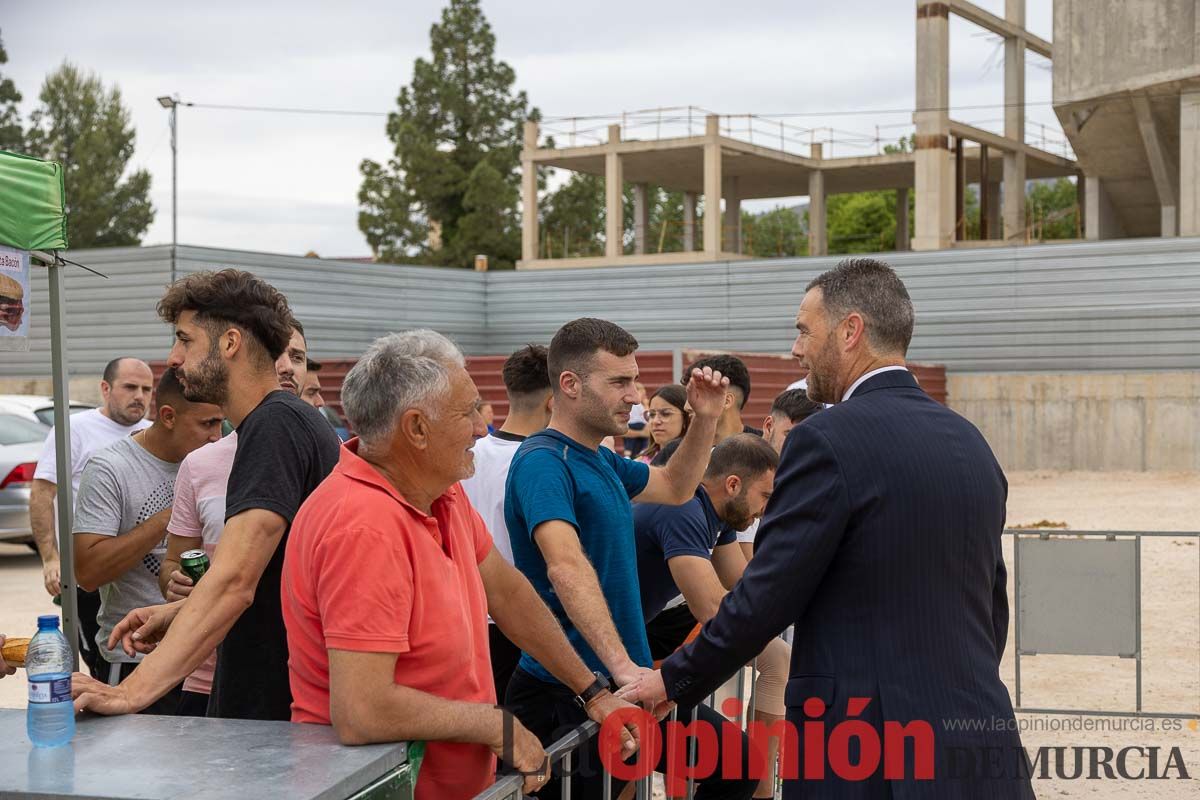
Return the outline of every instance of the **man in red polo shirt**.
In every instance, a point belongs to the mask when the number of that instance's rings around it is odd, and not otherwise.
[[[486,433],[479,396],[458,349],[442,335],[424,329],[377,339],[347,376],[342,392],[346,411],[359,438],[344,445],[338,465],[302,506],[293,525],[283,567],[282,598],[289,648],[293,722],[332,724],[345,745],[404,740],[429,741],[416,788],[417,800],[471,798],[490,785],[500,753],[526,775],[525,791],[535,791],[546,781],[545,753],[538,739],[496,703],[488,646],[488,612],[510,640],[534,656],[574,691],[597,723],[625,705],[586,667],[528,581],[495,551],[492,538],[458,482],[473,473],[472,444]],[[626,733],[626,756],[637,748],[633,736]]]

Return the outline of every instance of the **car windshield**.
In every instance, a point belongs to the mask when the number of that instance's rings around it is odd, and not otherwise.
[[[49,431],[49,427],[14,415],[6,414],[0,414],[0,445],[10,445],[40,442],[44,441]]]
[[[34,413],[40,422],[47,426],[53,427],[54,423],[54,407],[50,406],[45,408],[37,409]],[[90,406],[72,404],[69,412],[73,415],[90,409]]]

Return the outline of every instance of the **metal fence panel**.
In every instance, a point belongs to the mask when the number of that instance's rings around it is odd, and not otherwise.
[[[1137,653],[1138,601],[1137,544],[1134,540],[1095,541],[1027,538],[1021,541],[1019,551],[1021,649],[1023,653],[1119,656],[1132,657]]]
[[[669,350],[680,346],[786,353],[794,334],[794,314],[808,282],[840,257],[799,258],[674,265],[474,273],[468,270],[335,261],[180,245],[177,273],[228,266],[247,268],[271,281],[289,296],[311,335],[316,357],[356,356],[374,337],[391,330],[427,325],[448,334],[470,354],[505,354],[530,341],[546,342],[564,321],[583,315],[605,317],[629,328],[646,350]],[[918,315],[910,359],[944,364],[952,371],[996,372],[1200,369],[1200,238],[1181,237],[880,255],[905,279]],[[168,338],[154,315],[154,305],[170,276],[170,246],[73,251],[71,257],[111,274],[108,282],[77,269],[68,272],[68,330],[74,374],[95,374],[115,351],[156,359]],[[8,356],[0,364],[0,376],[48,376],[48,315],[44,271],[34,270],[32,351]]]

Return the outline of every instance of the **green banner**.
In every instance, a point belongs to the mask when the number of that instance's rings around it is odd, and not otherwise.
[[[0,244],[23,250],[67,250],[64,175],[60,164],[0,150]]]

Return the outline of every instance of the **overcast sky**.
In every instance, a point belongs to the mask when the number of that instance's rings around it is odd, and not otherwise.
[[[497,55],[515,67],[518,85],[547,116],[607,114],[642,108],[695,105],[721,113],[783,113],[911,109],[914,104],[914,0],[744,0],[734,4],[712,0],[609,0],[603,4],[578,0],[484,0],[483,7],[497,37]],[[238,2],[172,3],[0,0],[0,34],[10,59],[2,69],[24,95],[23,111],[32,111],[44,76],[65,60],[98,73],[105,83],[119,85],[138,134],[133,166],[149,168],[157,216],[144,243],[169,243],[171,167],[167,112],[154,99],[168,93],[196,103],[380,111],[393,110],[398,89],[410,80],[414,58],[429,55],[428,29],[440,16],[443,0]],[[182,243],[295,254],[313,250],[326,257],[370,254],[356,224],[360,159],[386,160],[390,151],[383,117],[321,116],[184,108],[179,111],[179,238]],[[1003,103],[1003,73],[1000,40],[959,19],[951,19],[951,103],[954,107]],[[1027,54],[1028,117],[1061,136],[1051,109],[1049,61]],[[911,114],[794,117],[793,123],[874,134],[875,126],[911,122]],[[1036,34],[1052,39],[1051,0],[1028,0],[1028,27]],[[1001,108],[955,112],[955,118],[1000,131]],[[976,0],[981,7],[1003,15],[1004,0]]]

